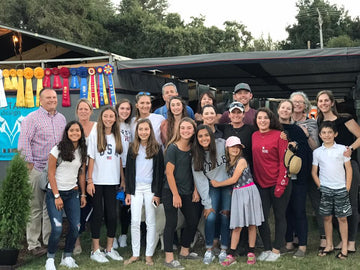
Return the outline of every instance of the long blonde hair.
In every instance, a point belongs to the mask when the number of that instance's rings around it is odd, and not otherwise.
[[[138,154],[139,149],[141,141],[141,140],[138,134],[138,129],[139,125],[143,123],[147,123],[149,125],[150,129],[150,135],[147,142],[146,147],[146,159],[150,159],[154,157],[158,152],[160,150],[160,146],[157,141],[155,137],[154,131],[150,120],[148,119],[139,119],[137,123],[135,133],[135,137],[133,142],[131,145],[133,159],[134,157],[135,159]]]
[[[119,125],[118,115],[116,111],[113,107],[109,106],[105,106],[107,107],[104,107],[99,116],[97,124],[97,148],[99,153],[103,152],[106,150],[107,144],[105,132],[105,127],[102,120],[102,115],[103,117],[104,112],[109,110],[113,112],[115,116],[116,121],[114,123],[111,128],[111,133],[113,133],[115,138],[116,148],[116,153],[121,154],[123,150],[122,146],[120,130]]]

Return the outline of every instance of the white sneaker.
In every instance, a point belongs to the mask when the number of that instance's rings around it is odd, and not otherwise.
[[[271,253],[273,252],[269,250],[267,251],[265,251],[261,252],[261,253],[257,258],[258,261],[265,261],[266,259],[270,254]]]
[[[208,265],[215,259],[215,255],[214,254],[211,250],[207,250],[204,255],[203,262],[204,264]]]
[[[118,261],[122,261],[123,260],[123,256],[122,258],[117,251],[112,248],[110,251],[106,251],[105,249],[105,255],[109,257],[114,260]]]
[[[99,250],[101,249],[97,249],[95,252],[91,252],[90,260],[91,259],[95,261],[101,263],[105,263],[110,261],[106,258],[106,257],[104,253]]]
[[[219,254],[218,257],[220,265],[226,258],[227,256],[226,250],[224,250],[222,249]]]
[[[56,268],[54,262],[54,258],[48,258],[46,261],[45,269],[48,270],[56,270]]]
[[[127,247],[127,235],[123,234],[125,235],[120,235],[118,240],[119,244],[119,245],[122,249],[123,247]]]
[[[273,262],[280,258],[280,252],[279,254],[272,252],[271,251],[268,257],[267,255],[267,258],[263,261],[269,262]]]
[[[60,265],[63,266],[65,266],[69,268],[78,268],[78,266],[75,262],[75,260],[71,257],[62,257]]]
[[[113,241],[113,245],[112,248],[114,249],[118,249],[119,247],[118,242],[116,238],[116,236]]]

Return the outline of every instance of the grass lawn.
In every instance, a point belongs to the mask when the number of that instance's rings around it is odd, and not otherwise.
[[[345,269],[360,269],[360,251],[354,254],[349,254],[348,260],[340,260],[336,258],[334,253],[325,257],[317,257],[317,250],[319,242],[319,237],[316,229],[315,220],[312,216],[309,216],[309,226],[308,247],[306,257],[302,259],[293,259],[291,254],[284,255],[276,262],[258,262],[254,265],[246,265],[246,257],[238,257],[237,264],[229,267],[229,269],[292,269]],[[100,264],[90,260],[89,256],[90,252],[91,241],[89,232],[84,232],[81,237],[83,250],[82,254],[74,257],[80,269],[128,269],[132,270],[143,269],[169,269],[163,266],[164,256],[164,252],[158,248],[154,255],[154,259],[155,265],[151,267],[145,265],[144,250],[142,247],[141,254],[142,254],[141,261],[124,267],[123,262],[110,261],[110,263]],[[213,263],[208,266],[204,265],[201,261],[180,261],[183,266],[187,269],[219,269],[223,268],[216,259]],[[46,256],[39,258],[33,258],[28,256],[24,265],[19,269],[44,269]],[[131,256],[131,247],[129,246],[126,248],[118,248],[120,255],[127,259]],[[194,251],[203,256],[205,249],[202,241],[194,247]],[[58,251],[55,263],[57,269],[66,269],[68,268],[59,266],[62,251]],[[338,237],[334,232],[335,244],[338,242]],[[261,249],[256,249],[256,255],[260,255]],[[100,243],[105,246],[105,240]],[[102,237],[103,241],[106,238]],[[178,253],[175,250],[175,255]]]

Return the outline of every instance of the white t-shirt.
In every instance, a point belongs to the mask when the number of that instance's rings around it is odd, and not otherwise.
[[[161,115],[152,113],[146,118],[150,120],[155,134],[155,137],[157,141],[161,146],[162,144],[160,127],[163,120],[164,122],[165,118]],[[133,137],[135,136],[136,126],[135,117],[133,117],[131,121],[131,130]]]
[[[123,122],[121,122],[120,125],[120,129],[122,145],[123,149],[122,160],[122,164],[125,169],[126,166],[126,160],[130,142],[132,142],[132,136],[130,124]]]
[[[346,150],[346,146],[334,143],[334,145],[328,148],[323,145],[313,151],[313,160],[312,164],[319,167],[319,173],[320,185],[333,189],[340,189],[346,187],[346,177],[345,172],[344,163],[351,159],[343,155]]]
[[[114,134],[106,135],[107,147],[105,151],[101,153],[98,152],[97,147],[97,130],[91,133],[89,137],[88,150],[88,156],[94,160],[94,167],[92,175],[92,180],[95,185],[116,185],[120,184],[120,161],[123,155],[116,153],[116,147]]]
[[[85,137],[86,143],[87,146],[88,144],[89,138],[92,132],[93,134],[94,130],[95,132],[97,127],[97,122],[95,122],[92,127],[91,132],[90,130],[89,136]]]
[[[144,146],[140,145],[138,154],[136,158],[136,183],[143,183],[150,184],[152,183],[153,173],[153,159],[146,159],[146,149]]]
[[[56,169],[55,176],[56,181],[58,190],[61,191],[67,191],[72,189],[77,186],[77,180],[79,169],[81,165],[81,157],[80,153],[79,148],[77,148],[74,153],[75,157],[73,161],[70,162],[68,161],[61,160],[61,161]],[[52,154],[57,160],[60,152],[56,144],[50,152],[51,156]],[[50,182],[47,188],[51,188]]]

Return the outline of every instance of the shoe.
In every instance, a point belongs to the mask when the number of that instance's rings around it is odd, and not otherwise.
[[[346,260],[348,256],[343,254],[344,253],[340,252],[335,256],[337,259],[344,260]]]
[[[95,261],[99,263],[105,263],[110,261],[106,258],[106,257],[104,253],[99,250],[101,249],[97,249],[95,252],[91,252],[91,254],[90,258]]]
[[[82,249],[81,245],[77,245],[79,246],[75,246],[73,251],[73,255],[80,255],[82,253]]]
[[[223,261],[224,263],[224,261],[227,257],[227,255],[226,250],[221,249],[219,256],[218,254],[219,263],[221,264]]]
[[[223,266],[229,266],[235,264],[236,264],[236,258],[230,254],[229,255],[228,254],[223,262],[221,262],[222,267]]]
[[[109,257],[114,260],[118,261],[122,261],[123,259],[123,257],[119,255],[119,254],[116,250],[112,248],[110,251],[106,251],[106,250],[104,251],[105,255]]]
[[[252,265],[256,263],[256,257],[254,253],[250,252],[247,254],[247,264]]]
[[[47,252],[47,248],[43,247],[37,247],[31,250],[30,251],[33,256],[39,257],[45,255]]]
[[[54,258],[48,258],[46,261],[45,269],[48,270],[56,270],[56,268],[54,262]]]
[[[318,253],[318,256],[323,257],[327,256],[328,255],[329,255],[334,252],[334,249],[329,250],[325,250],[325,249],[321,251]]]
[[[270,252],[266,259],[263,261],[270,262],[274,262],[280,258],[280,253],[276,254],[278,253]]]
[[[217,247],[213,247],[213,249],[212,250],[215,256],[219,256],[221,250]]]
[[[203,261],[204,264],[209,265],[215,258],[215,256],[211,250],[207,250],[205,253]]]
[[[199,260],[203,259],[197,254],[198,253],[192,252],[187,255],[188,256],[179,255],[179,259],[192,260]]]
[[[258,257],[258,261],[265,261],[265,259],[271,254],[269,253],[273,253],[269,250],[267,251],[265,251],[261,252],[261,253]]]
[[[124,261],[124,265],[128,265],[136,262],[140,260],[140,258],[138,257],[132,257],[134,256],[131,257],[127,260]]]
[[[120,235],[118,239],[119,246],[122,248],[125,247],[127,247],[127,235],[123,234],[125,235]]]
[[[180,262],[176,260],[172,260],[172,261],[168,263],[166,262],[164,262],[164,266],[165,266],[169,268],[176,269],[185,269],[180,263]]]
[[[299,249],[294,253],[293,258],[304,258],[305,256],[305,254],[306,252]]]
[[[116,236],[113,241],[113,245],[112,248],[114,249],[118,249],[119,247],[118,242],[116,238]]]
[[[60,265],[63,266],[65,266],[69,268],[78,268],[78,266],[75,262],[75,260],[71,257],[62,257]]]

